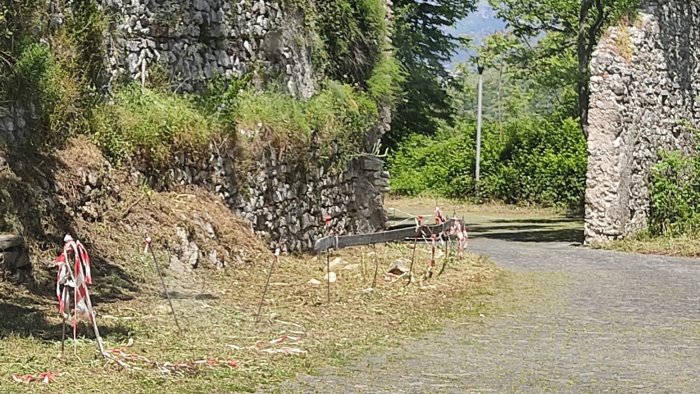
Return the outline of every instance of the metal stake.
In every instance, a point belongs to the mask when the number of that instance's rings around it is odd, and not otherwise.
[[[61,351],[62,356],[65,350],[66,327],[66,318],[65,313],[62,313],[62,332]]]
[[[147,236],[146,241],[146,248],[149,250],[153,260],[163,288],[171,310],[174,321],[179,333],[181,333],[181,328],[177,319],[173,304],[167,288],[165,283],[164,278],[160,270],[159,265],[157,261],[155,253],[151,245],[151,238]]]
[[[276,264],[279,258],[279,248],[275,252],[275,256],[272,262],[269,270],[261,299],[258,308],[255,320],[256,325],[258,323],[261,313],[262,308],[266,295],[272,274]]]
[[[449,234],[445,243],[445,256],[443,262],[443,264],[440,270],[437,275],[439,277],[444,271],[447,265],[449,259],[451,246],[451,240],[449,236]]]
[[[326,252],[327,274],[327,302],[329,305],[331,300],[330,297],[330,286],[331,288],[330,281],[330,252],[328,251]]]
[[[416,252],[418,239],[418,235],[419,230],[416,230],[416,233],[414,238],[414,242],[411,261],[410,263],[408,275],[408,281],[406,285],[407,286],[411,284],[412,280],[412,271],[415,259]]]
[[[376,285],[377,276],[378,272],[378,258],[376,250],[376,244],[372,244],[373,252],[374,253],[375,269],[373,281],[372,285],[372,289],[374,289]]]

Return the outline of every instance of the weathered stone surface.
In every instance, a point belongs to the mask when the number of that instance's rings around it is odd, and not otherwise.
[[[257,0],[253,1],[211,0],[180,1],[174,0],[141,1],[101,0],[101,5],[113,21],[108,32],[104,65],[109,82],[99,89],[108,92],[112,81],[125,79],[141,80],[157,65],[167,71],[178,91],[198,91],[215,73],[234,78],[256,71],[255,79],[264,79],[266,75],[283,77],[293,96],[307,98],[314,94],[316,78],[310,59],[316,41],[301,9],[283,4],[280,0]],[[383,227],[387,218],[383,208],[383,192],[387,192],[388,174],[382,171],[384,162],[369,152],[378,153],[377,143],[390,128],[391,110],[390,105],[380,105],[377,125],[365,135],[364,148],[366,154],[348,163],[321,161],[319,146],[308,146],[304,166],[299,166],[299,157],[281,157],[273,150],[267,150],[251,170],[242,174],[236,167],[237,158],[232,147],[212,145],[210,157],[194,159],[182,153],[171,158],[168,168],[157,174],[150,173],[142,158],[134,157],[129,165],[135,182],[146,181],[157,190],[171,190],[188,185],[199,185],[217,195],[234,211],[240,214],[260,236],[269,237],[269,247],[290,251],[310,250],[314,239],[324,235],[375,231]],[[92,221],[103,220],[106,209],[104,195],[119,193],[110,184],[109,167],[102,173],[85,173],[82,179],[80,202],[67,208],[67,213]],[[0,107],[0,138],[11,144],[25,140],[38,117],[35,108]],[[178,233],[181,252],[171,262],[174,269],[187,269],[205,260],[220,267],[226,257],[201,250],[183,234]],[[260,130],[237,130],[243,136],[253,138],[260,135]],[[211,238],[215,236],[211,224],[201,223],[202,231]],[[325,215],[332,215],[330,227],[324,228]],[[391,19],[390,1],[386,16]]]
[[[262,65],[265,75],[285,75],[284,86],[289,86],[289,93],[299,97],[308,98],[315,92],[315,79],[311,59],[315,39],[305,26],[305,16],[301,10],[293,6],[281,7],[278,0],[243,2],[228,0],[199,0],[184,2],[176,0],[142,2],[129,2],[102,0],[102,6],[117,17],[118,22],[110,33],[110,52],[104,63],[112,80],[116,80],[124,76],[139,81],[144,71],[148,75],[157,62],[168,71],[179,85],[179,90],[189,91],[201,89],[214,74],[239,77]]]
[[[648,180],[651,166],[656,162],[661,151],[670,149],[690,152],[693,148],[690,129],[685,125],[700,125],[700,111],[698,107],[698,95],[700,91],[700,49],[694,44],[700,42],[700,5],[683,0],[646,0],[637,20],[629,26],[611,28],[600,42],[591,62],[591,95],[588,132],[588,167],[586,197],[585,236],[587,242],[622,238],[644,228],[649,208]]]
[[[0,273],[3,277],[8,276],[15,281],[22,281],[23,278],[27,277],[26,273],[31,269],[31,265],[29,257],[29,253],[24,241],[23,237],[13,234],[0,234]]]

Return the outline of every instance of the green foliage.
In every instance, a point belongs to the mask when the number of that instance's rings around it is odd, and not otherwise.
[[[318,139],[322,154],[326,157],[348,156],[361,150],[365,134],[377,121],[378,114],[377,105],[368,95],[357,90],[348,85],[329,80],[325,82],[323,90],[306,102],[296,100],[285,94],[272,91],[263,92],[251,90],[241,91],[235,110],[235,122],[239,129],[256,130],[262,134],[252,133],[249,139],[248,144],[267,144],[278,149],[290,151],[301,148],[305,151],[315,138]]]
[[[198,152],[206,148],[211,137],[222,128],[217,121],[207,116],[185,97],[171,93],[165,93],[133,85],[129,85],[117,93],[112,104],[104,104],[94,111],[92,123],[94,137],[99,146],[113,158],[118,160],[137,155],[155,168],[165,165],[173,154],[181,152]]]
[[[234,123],[235,115],[234,110],[236,107],[237,101],[241,92],[246,89],[250,81],[250,77],[236,78],[227,78],[219,74],[215,74],[211,79],[207,81],[207,85],[203,92],[196,96],[196,100],[199,107],[200,107],[211,116],[214,116],[220,119],[225,123],[230,124]]]
[[[460,122],[454,127],[446,127],[434,138],[415,135],[404,141],[390,160],[390,171],[392,175],[392,191],[399,194],[415,195],[430,192],[453,198],[479,197],[503,201],[508,203],[554,205],[579,208],[581,204],[585,182],[586,160],[586,146],[577,124],[572,118],[559,123],[552,123],[540,118],[510,120],[504,127],[506,136],[503,141],[493,123],[486,124],[482,134],[482,144],[480,197],[476,195],[474,185],[475,147],[475,127],[473,121]]]
[[[474,152],[474,140],[469,133],[464,131],[473,129],[473,124],[459,124],[449,128],[434,138],[419,134],[414,134],[410,136],[399,145],[398,150],[389,158],[389,165],[391,176],[391,188],[394,193],[412,196],[423,194],[435,194],[455,198],[463,198],[468,196],[474,191],[473,172],[475,159]]]
[[[405,73],[397,59],[391,57],[387,57],[380,60],[376,65],[372,71],[372,75],[367,82],[369,95],[376,101],[389,100],[393,102],[402,95],[402,86],[406,77]]]
[[[370,77],[373,67],[381,58],[388,29],[385,17],[385,9],[383,0],[334,0],[317,2],[316,26],[323,43],[322,55],[325,59],[325,73],[331,78],[346,83],[363,86]]]
[[[21,48],[10,73],[4,81],[6,96],[16,101],[34,104],[35,109],[41,118],[39,123],[32,125],[36,130],[34,137],[45,142],[53,141],[67,134],[83,122],[83,118],[79,106],[81,94],[80,87],[74,80],[70,71],[66,69],[65,64],[58,61],[46,44],[29,43]]]
[[[97,98],[96,87],[99,83],[103,56],[103,35],[108,23],[95,0],[72,1],[65,5],[63,25],[57,26],[47,26],[44,2],[29,0],[10,3],[0,11],[0,41],[4,48],[0,55],[0,91],[4,100],[15,102],[24,107],[34,107],[39,120],[30,125],[34,130],[32,134],[35,143],[48,144],[64,140],[66,136],[84,129],[87,121],[86,114]]]
[[[451,76],[445,66],[455,51],[465,41],[446,32],[445,28],[455,24],[475,8],[475,0],[452,0],[436,2],[421,2],[414,0],[395,0],[394,5],[395,16],[393,42],[396,49],[396,57],[406,72],[406,77],[403,86],[404,94],[396,109],[391,133],[385,137],[385,144],[394,145],[412,133],[431,135],[436,133],[442,120],[451,120],[454,113],[447,90]]]
[[[659,235],[676,236],[686,234],[697,234],[700,229],[700,158],[676,151],[662,153],[660,162],[652,168],[650,183],[650,192],[651,202],[648,226],[652,235]]]
[[[291,154],[305,155],[313,141],[319,144],[323,156],[334,159],[339,165],[362,148],[365,133],[377,122],[377,104],[366,94],[346,85],[331,81],[326,82],[322,91],[306,102],[297,100],[286,94],[275,91],[260,91],[244,86],[242,81],[233,81],[224,86],[214,81],[203,96],[191,97],[130,85],[117,92],[112,103],[103,104],[93,112],[91,123],[93,135],[99,146],[115,160],[138,156],[156,170],[168,164],[172,155],[183,152],[194,154],[203,154],[213,137],[233,135],[246,160],[254,160],[262,148],[272,148]]]
[[[551,123],[543,119],[532,118],[512,122],[507,127],[507,139],[500,153],[499,161],[493,170],[487,171],[484,188],[487,196],[509,203],[528,203],[546,205],[561,205],[570,208],[580,208],[585,187],[586,162],[586,143],[575,120],[569,118],[560,123]]]
[[[589,93],[588,88],[590,59],[600,36],[606,27],[614,24],[626,15],[634,14],[639,4],[639,0],[613,0],[609,1],[593,0],[534,0],[525,2],[521,0],[488,0],[496,9],[500,18],[507,21],[512,31],[526,45],[519,45],[511,54],[511,61],[521,63],[523,69],[527,69],[532,77],[545,84],[549,81],[550,86],[570,89],[576,92],[577,100],[573,113],[585,124],[587,120]],[[545,35],[535,46],[530,45],[531,40]]]

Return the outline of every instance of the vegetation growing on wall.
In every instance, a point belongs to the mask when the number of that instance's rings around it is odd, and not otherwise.
[[[340,166],[363,148],[364,134],[378,123],[378,103],[389,103],[399,95],[398,83],[402,74],[400,67],[386,51],[388,28],[383,0],[364,0],[357,2],[337,0],[314,4],[304,1],[293,1],[295,6],[301,6],[320,38],[322,68],[316,72],[329,78],[321,82],[321,90],[308,101],[299,101],[286,94],[271,80],[264,92],[253,88],[249,78],[233,79],[216,76],[209,82],[206,90],[196,95],[173,94],[152,71],[144,88],[135,84],[113,86],[114,94],[106,97],[95,88],[103,85],[101,74],[107,18],[93,0],[70,2],[60,21],[49,16],[44,2],[25,0],[10,9],[3,9],[0,28],[10,52],[2,52],[3,66],[8,68],[0,83],[6,96],[23,103],[32,103],[41,117],[39,128],[60,139],[72,133],[90,131],[101,148],[115,161],[136,156],[156,169],[165,165],[172,155],[179,152],[203,153],[213,138],[224,136],[238,144],[239,150],[252,157],[267,147],[305,154],[312,143],[320,147],[322,156],[337,161]],[[31,31],[40,31],[39,35],[27,34]]]
[[[650,192],[651,201],[648,228],[651,235],[660,236],[678,236],[686,234],[695,235],[700,231],[700,158],[677,151],[662,153],[660,162],[652,168],[650,187]]]
[[[34,142],[53,143],[86,127],[87,114],[97,99],[96,86],[100,78],[102,55],[102,33],[106,27],[106,18],[99,10],[95,0],[73,1],[66,5],[67,9],[60,19],[48,13],[44,2],[31,0],[10,3],[3,11],[0,20],[0,40],[4,49],[1,54],[2,72],[0,76],[0,92],[3,102],[19,102],[34,108],[39,121],[32,125]]]
[[[333,79],[351,84],[355,84],[365,87],[374,67],[380,60],[388,31],[385,8],[383,0],[360,0],[356,1],[342,0],[316,2],[318,16],[317,21],[318,31],[323,43],[323,51],[321,56],[325,57],[326,68],[325,73]]]

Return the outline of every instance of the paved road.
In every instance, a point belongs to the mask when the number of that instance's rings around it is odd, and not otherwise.
[[[322,371],[320,376],[300,378],[290,391],[330,393],[335,392],[392,393],[535,392],[700,392],[700,260],[645,256],[595,250],[572,246],[567,232],[559,234],[564,242],[519,242],[510,239],[530,241],[542,238],[519,235],[510,238],[507,233],[490,231],[470,244],[472,250],[489,256],[501,266],[516,273],[515,280],[525,278],[520,291],[527,288],[529,280],[551,283],[545,278],[557,278],[535,303],[527,296],[510,311],[489,315],[477,322],[468,319],[402,347],[362,359],[345,369]]]

